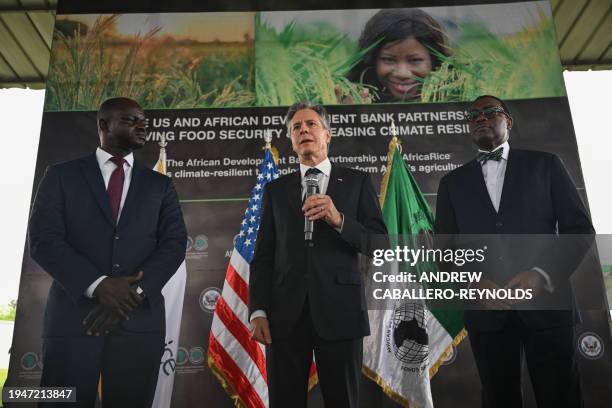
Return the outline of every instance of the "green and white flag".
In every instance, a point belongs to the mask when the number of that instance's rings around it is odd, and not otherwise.
[[[381,386],[387,395],[402,406],[414,408],[432,408],[433,404],[430,386],[430,379],[451,351],[465,336],[462,312],[458,310],[430,311],[422,300],[396,300],[388,299],[384,307],[377,306],[376,310],[369,310],[371,335],[364,339],[363,373]],[[433,232],[433,217],[432,212],[403,160],[398,140],[395,136],[390,143],[387,168],[381,187],[381,204],[384,220],[388,230],[392,249],[397,244],[419,247],[422,240],[430,238]],[[418,274],[422,271],[435,272],[435,264],[416,263],[413,267],[406,264],[389,266],[393,269],[401,268],[401,272],[413,272]],[[418,284],[389,284],[391,288],[418,288]]]

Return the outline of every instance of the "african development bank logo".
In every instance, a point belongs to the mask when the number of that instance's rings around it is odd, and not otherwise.
[[[193,260],[193,259],[197,260],[208,256],[207,250],[209,247],[209,238],[203,234],[199,234],[194,237],[188,236],[187,239],[187,243],[186,258]]]
[[[21,365],[24,370],[32,370],[36,368],[42,368],[42,362],[37,353],[33,352],[27,352],[22,355],[21,361]]]
[[[600,336],[595,333],[591,332],[584,332],[580,337],[578,341],[578,348],[581,353],[586,359],[593,360],[597,360],[603,356],[604,349],[604,345],[602,340]]]
[[[393,353],[394,357],[401,363],[402,370],[421,374],[426,372],[428,360],[429,348],[429,341],[428,334],[426,330],[427,324],[428,312],[421,304],[412,302],[405,302],[396,307],[395,309],[386,330],[386,345],[387,351]]]

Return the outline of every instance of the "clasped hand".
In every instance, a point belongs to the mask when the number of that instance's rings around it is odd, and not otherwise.
[[[539,295],[542,291],[545,285],[545,280],[541,274],[535,270],[531,269],[518,273],[502,288],[494,282],[485,278],[475,284],[475,288],[495,290],[505,289],[511,291],[518,289],[526,290],[530,290],[533,298]],[[509,310],[512,306],[527,302],[530,299],[510,299],[506,300],[492,299],[483,299],[478,300],[485,308],[493,310]]]
[[[108,333],[117,326],[121,320],[129,320],[129,314],[136,309],[143,299],[131,285],[135,284],[141,280],[144,274],[141,270],[137,275],[125,277],[106,277],[100,282],[94,291],[94,296],[100,302],[89,313],[83,321],[83,325],[87,326],[87,334],[97,336],[103,333]]]

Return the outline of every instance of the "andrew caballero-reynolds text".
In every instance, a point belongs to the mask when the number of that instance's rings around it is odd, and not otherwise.
[[[469,301],[490,300],[513,301],[527,301],[533,299],[533,291],[529,289],[522,289],[504,288],[502,283],[499,288],[482,288],[479,284],[483,278],[483,271],[475,269],[485,261],[486,247],[475,249],[433,249],[424,247],[412,248],[405,246],[396,246],[395,249],[378,249],[374,250],[371,262],[373,266],[369,275],[372,282],[372,297],[377,300],[416,300]],[[474,270],[459,270],[466,264]]]

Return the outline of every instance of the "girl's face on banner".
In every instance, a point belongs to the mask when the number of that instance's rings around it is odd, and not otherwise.
[[[391,42],[382,46],[376,59],[376,72],[379,81],[397,100],[410,100],[418,98],[420,91],[420,83],[415,77],[421,78],[427,75],[432,69],[432,62],[431,57],[428,51],[422,44],[412,37],[403,40]]]

